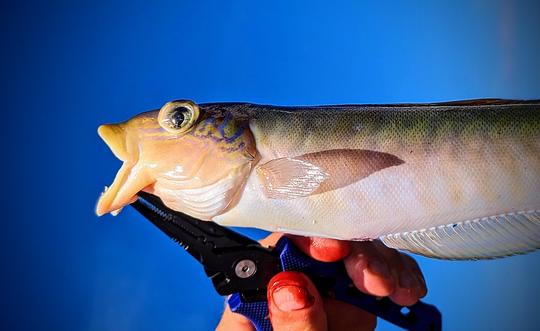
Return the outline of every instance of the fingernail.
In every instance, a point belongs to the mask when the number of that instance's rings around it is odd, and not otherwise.
[[[426,285],[424,277],[420,274],[416,274],[416,276],[418,283],[420,286],[424,286],[425,287]]]
[[[388,265],[384,262],[380,260],[374,260],[369,262],[369,269],[373,271],[375,273],[385,278],[390,279],[391,275]]]
[[[402,272],[399,279],[400,287],[410,289],[415,289],[419,287],[420,285],[417,280],[416,277],[405,271],[403,272]]]
[[[420,274],[416,274],[416,278],[418,282],[417,294],[421,297],[425,296],[427,294],[427,290],[425,281],[422,275]]]
[[[313,304],[313,300],[307,291],[303,288],[298,286],[292,285],[283,285],[273,290],[272,297],[274,303],[278,309],[285,312],[289,312],[304,309],[309,307]]]

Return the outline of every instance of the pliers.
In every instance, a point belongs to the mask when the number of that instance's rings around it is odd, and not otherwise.
[[[167,208],[159,198],[146,192],[140,192],[136,201],[130,205],[181,246],[191,255],[201,263],[207,275],[211,280],[218,294],[224,296],[230,295],[228,303],[232,311],[243,315],[249,319],[258,331],[271,331],[272,327],[268,315],[267,294],[267,284],[273,276],[282,271],[297,271],[306,274],[313,282],[322,296],[332,297],[360,308],[406,330],[423,331],[438,331],[442,329],[442,316],[436,307],[420,301],[409,307],[405,308],[394,303],[387,298],[379,298],[360,292],[352,283],[342,262],[319,262],[305,255],[284,235],[273,248],[262,247],[258,242],[212,222],[200,220]]]

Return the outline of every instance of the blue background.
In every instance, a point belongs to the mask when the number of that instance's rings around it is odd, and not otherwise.
[[[82,1],[2,2],[0,10],[1,56],[2,172],[3,177],[0,243],[2,256],[0,327],[4,330],[106,330],[213,329],[224,306],[198,264],[165,236],[128,208],[120,216],[97,219],[92,208],[104,185],[109,184],[120,164],[96,135],[98,124],[123,120],[136,113],[158,107],[170,99],[187,98],[197,102],[244,101],[285,105],[358,103],[428,102],[483,97],[540,98],[540,7],[537,2],[491,1],[417,1],[362,3],[357,1],[215,2]],[[427,301],[437,304],[444,314],[446,330],[538,330],[532,322],[537,317],[540,273],[540,252],[527,255],[485,262],[447,262],[419,258],[431,289]]]

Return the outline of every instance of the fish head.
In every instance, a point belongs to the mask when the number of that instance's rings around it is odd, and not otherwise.
[[[232,207],[239,197],[257,156],[254,139],[251,133],[246,119],[237,118],[229,112],[203,111],[192,101],[176,100],[165,104],[161,109],[140,114],[122,123],[101,125],[98,129],[98,133],[112,151],[123,163],[111,186],[105,188],[98,201],[95,212],[100,216],[107,213],[117,214],[124,206],[136,201],[138,192],[145,191],[159,196],[168,207],[202,219],[208,220]]]

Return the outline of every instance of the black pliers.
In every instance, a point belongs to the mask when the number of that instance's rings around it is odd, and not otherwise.
[[[136,210],[180,245],[203,265],[206,273],[211,280],[217,292],[221,295],[231,295],[228,302],[232,311],[246,316],[254,325],[258,331],[268,331],[272,330],[268,315],[268,308],[266,298],[267,285],[271,278],[279,272],[289,270],[302,272],[309,276],[323,296],[330,296],[363,309],[375,315],[407,330],[424,331],[437,331],[442,329],[441,315],[437,308],[420,301],[407,309],[392,302],[387,298],[378,298],[363,293],[355,288],[348,276],[342,262],[322,262],[314,260],[300,252],[286,237],[282,237],[274,248],[265,248],[257,242],[213,222],[199,220],[167,208],[158,197],[141,191],[138,200],[131,204]]]

